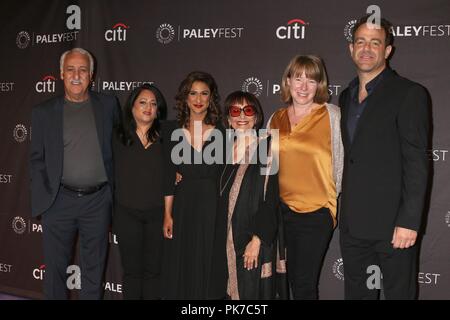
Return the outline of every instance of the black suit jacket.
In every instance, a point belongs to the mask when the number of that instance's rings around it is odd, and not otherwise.
[[[359,239],[392,240],[394,228],[398,226],[418,231],[421,224],[429,175],[429,165],[427,153],[430,132],[428,97],[425,89],[418,84],[401,77],[391,70],[384,77],[368,98],[366,107],[358,123],[352,143],[350,143],[347,127],[348,112],[351,96],[349,88],[343,91],[339,100],[342,111],[341,126],[345,155],[341,204],[341,227]]]
[[[62,176],[64,147],[63,144],[63,114],[64,96],[58,96],[42,103],[34,107],[32,111],[32,134],[30,154],[31,200],[32,216],[37,216],[44,213],[51,207],[59,190]],[[105,168],[109,183],[113,184],[113,172],[112,139],[113,127],[119,119],[119,104],[115,97],[93,92],[90,92],[97,131]]]

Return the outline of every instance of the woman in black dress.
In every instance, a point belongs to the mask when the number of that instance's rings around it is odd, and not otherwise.
[[[166,212],[163,228],[165,240],[164,261],[164,299],[206,299],[208,290],[212,256],[216,216],[217,194],[216,188],[219,164],[212,163],[208,157],[219,132],[215,129],[221,115],[217,85],[212,76],[204,72],[192,72],[181,82],[176,98],[178,129],[171,138],[177,137],[181,138],[181,142],[172,142],[172,162],[177,163],[176,170],[183,177],[176,187],[173,208],[173,213]]]
[[[257,135],[263,123],[263,112],[258,100],[252,93],[237,91],[230,94],[225,100],[224,109],[227,116],[224,120],[233,131],[231,136],[232,146],[232,152],[228,152],[226,164],[222,169],[219,178],[219,199],[216,237],[215,244],[215,256],[213,260],[211,294],[212,298],[228,297],[233,300],[246,299],[275,299],[275,272],[276,249],[274,243],[277,230],[278,214],[278,178],[275,172],[270,172],[271,164],[269,160],[269,139]]]
[[[170,167],[165,164],[169,162],[164,157],[161,124],[159,120],[166,112],[166,102],[160,91],[153,85],[145,84],[135,89],[131,94],[123,110],[123,122],[117,133],[113,142],[115,162],[115,206],[113,221],[114,230],[118,237],[123,270],[123,293],[124,299],[157,299],[161,297],[160,286],[160,274],[162,254],[163,237],[161,228],[165,209],[170,211],[173,197],[174,173],[170,174]]]

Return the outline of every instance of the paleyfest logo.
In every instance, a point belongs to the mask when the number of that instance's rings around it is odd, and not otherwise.
[[[20,143],[24,142],[27,138],[28,134],[28,132],[24,124],[17,124],[13,130],[13,137],[15,140],[16,141]]]
[[[33,33],[33,39],[28,31],[19,31],[16,37],[16,44],[18,48],[23,49],[27,48],[32,40],[32,45],[45,44],[59,43],[64,42],[70,42],[76,40],[79,30],[81,30],[81,8],[76,5],[69,5],[66,9],[65,13],[69,15],[66,20],[66,28],[69,30],[76,30],[74,31],[51,34],[37,34]]]
[[[156,33],[156,37],[160,43],[164,44],[168,44],[169,43],[173,40],[175,36],[175,32],[173,27],[172,25],[167,23],[163,23],[157,28]]]
[[[16,39],[16,43],[18,47],[18,48],[23,49],[27,48],[29,44],[31,39],[29,33],[26,31],[20,31],[17,36]]]
[[[130,91],[144,84],[151,84],[154,82],[152,81],[115,81],[101,80],[103,81],[98,80],[97,82],[99,86],[98,91],[102,90],[103,91]]]
[[[351,43],[353,39],[352,38],[353,29],[357,22],[357,20],[350,20],[346,25],[344,29],[344,35],[346,39],[349,43]]]
[[[185,40],[197,39],[206,40],[229,39],[240,39],[243,35],[244,27],[228,26],[216,26],[203,28],[193,27],[183,27],[178,24],[178,41]],[[167,44],[171,42],[175,37],[175,28],[171,24],[167,23],[162,23],[156,30],[156,37],[159,42],[163,44]]]
[[[263,93],[265,85],[266,91],[266,96],[275,95],[280,94],[281,86],[280,82],[273,82],[269,80],[265,79],[262,80],[253,76],[245,79],[241,86],[241,90],[245,92],[249,92],[253,94],[257,97],[260,97]],[[343,87],[339,84],[328,84],[328,92],[330,96],[339,96],[340,89]]]
[[[23,234],[26,230],[27,225],[26,224],[25,220],[21,217],[19,216],[17,216],[13,218],[12,223],[12,227],[15,233],[19,234]]]
[[[344,271],[343,269],[344,267],[342,258],[338,258],[334,263],[332,267],[333,275],[334,273],[335,277],[339,279],[340,280],[344,280]]]
[[[262,82],[257,78],[255,77],[250,77],[244,80],[242,87],[242,91],[247,92],[249,92],[253,94],[257,97],[258,97],[262,94],[263,88]]]

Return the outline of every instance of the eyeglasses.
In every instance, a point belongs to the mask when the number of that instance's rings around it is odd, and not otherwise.
[[[245,105],[244,107],[234,106],[230,106],[229,111],[229,115],[232,117],[238,117],[241,115],[242,111],[244,112],[245,116],[250,116],[248,117],[255,115],[256,111],[253,105]]]

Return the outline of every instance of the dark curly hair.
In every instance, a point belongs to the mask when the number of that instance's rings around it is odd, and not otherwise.
[[[151,91],[155,95],[157,106],[157,116],[154,120],[151,127],[146,133],[148,141],[155,142],[160,136],[159,132],[160,130],[160,122],[158,121],[165,118],[167,111],[167,107],[165,99],[162,93],[155,85],[146,83],[134,89],[130,94],[122,111],[122,125],[117,128],[119,140],[125,145],[129,146],[133,144],[133,135],[136,130],[136,121],[134,118],[132,111],[133,106],[136,100],[142,91],[147,90]]]
[[[189,128],[190,111],[186,101],[193,83],[197,81],[205,83],[208,87],[210,91],[210,103],[207,110],[207,113],[204,119],[204,123],[210,125],[215,125],[219,122],[221,118],[220,97],[217,85],[213,77],[208,73],[200,71],[195,71],[188,74],[185,79],[181,83],[175,98],[176,101],[177,119],[179,126]]]

